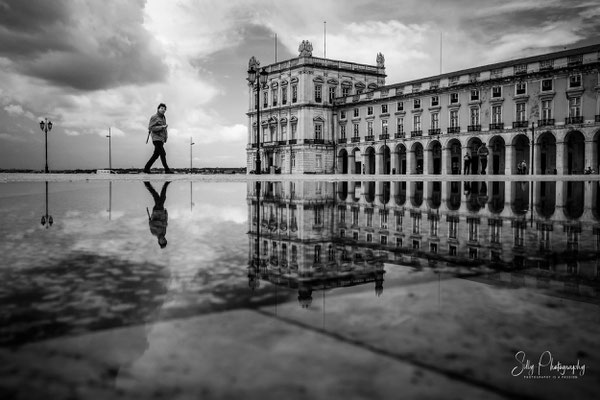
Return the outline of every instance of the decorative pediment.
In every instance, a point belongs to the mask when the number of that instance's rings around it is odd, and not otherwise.
[[[313,121],[318,122],[325,122],[324,118],[323,117],[319,115],[319,116],[314,117],[313,120]]]
[[[278,122],[276,117],[275,116],[271,116],[268,120],[268,123],[271,124],[277,124],[277,122]]]
[[[327,83],[330,85],[338,85],[338,83],[339,83],[337,79],[331,78],[327,80]]]
[[[290,122],[293,123],[297,123],[298,119],[296,116],[292,116],[290,119]]]
[[[371,83],[367,86],[369,90],[374,90],[378,88],[378,85],[375,83]]]
[[[321,84],[325,82],[324,78],[321,76],[317,76],[312,80],[316,83],[321,83]]]
[[[287,121],[287,117],[282,117],[284,118],[281,118],[279,122],[281,122],[279,123],[283,125],[287,124],[288,120]]]
[[[278,82],[274,82],[271,84],[271,88],[273,89],[277,89],[279,85]]]
[[[282,80],[280,83],[280,84],[282,87],[288,85],[288,81],[286,80]]]
[[[356,89],[365,89],[366,85],[362,82],[356,82],[354,86],[355,86]]]
[[[268,122],[267,120],[263,120],[262,122],[261,120],[261,126],[268,126]]]
[[[341,86],[344,87],[352,87],[352,82],[347,80],[345,80],[341,82]]]
[[[292,84],[297,83],[298,83],[298,77],[295,76],[291,78],[290,81]]]

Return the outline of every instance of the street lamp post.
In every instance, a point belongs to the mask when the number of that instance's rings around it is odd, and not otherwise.
[[[111,129],[109,126],[109,134],[107,135],[109,147],[109,171],[112,171],[112,167],[111,152]]]
[[[260,98],[259,94],[261,87],[267,83],[268,74],[265,68],[262,68],[258,73],[259,63],[257,62],[250,64],[248,72],[248,77],[247,79],[253,88],[256,82],[256,90],[255,103],[257,119],[256,118],[257,146],[257,150],[255,164],[255,174],[261,174],[260,145],[260,102],[259,104]],[[258,82],[257,79],[257,74],[258,76]]]
[[[192,174],[192,147],[195,143],[192,141],[192,137],[190,137],[190,174]]]
[[[41,120],[39,124],[41,129],[45,134],[45,173],[49,173],[48,164],[48,155],[47,136],[48,132],[52,130],[53,123],[46,118],[42,122]]]
[[[535,146],[535,124],[536,123],[532,122],[531,129],[532,138],[531,147],[531,156],[532,154],[531,161],[531,166],[530,171],[531,169],[531,175],[535,174],[534,170],[535,166],[535,158],[534,154]]]

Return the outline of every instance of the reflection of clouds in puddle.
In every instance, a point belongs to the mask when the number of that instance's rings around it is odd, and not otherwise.
[[[211,220],[228,221],[239,223],[246,223],[248,217],[247,212],[247,208],[243,207],[210,205],[202,204],[194,207],[191,213],[189,209],[179,208],[168,208],[170,219],[174,220],[193,221]]]

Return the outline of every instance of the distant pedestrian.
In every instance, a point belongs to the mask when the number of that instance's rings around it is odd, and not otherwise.
[[[463,174],[465,175],[470,174],[472,160],[468,150],[467,151],[467,152],[463,158]]]
[[[485,143],[482,143],[480,147],[478,149],[477,154],[481,163],[481,174],[486,174],[486,170],[488,161],[489,150],[486,145]]]
[[[150,170],[154,162],[160,157],[163,166],[166,174],[171,174],[173,173],[167,165],[166,157],[166,153],[164,149],[164,145],[167,141],[168,134],[165,113],[167,108],[164,103],[160,103],[157,108],[157,113],[153,115],[150,119],[148,128],[149,132],[148,134],[152,136],[152,140],[154,147],[154,152],[144,168],[144,173],[150,173]]]
[[[524,159],[519,163],[518,168],[518,174],[526,174],[527,169],[527,165]]]

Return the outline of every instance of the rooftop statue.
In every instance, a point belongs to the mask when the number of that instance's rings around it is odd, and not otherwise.
[[[255,68],[253,69],[258,69],[259,65],[260,67],[260,62],[253,56],[252,56],[249,61],[249,65],[248,63],[249,69]]]
[[[377,67],[381,68],[385,68],[384,62],[385,64],[385,59],[382,53],[380,52],[379,52],[376,57]]]
[[[303,40],[299,46],[298,51],[300,52],[299,56],[302,57],[306,56],[311,57],[313,48],[311,43],[307,40]]]

